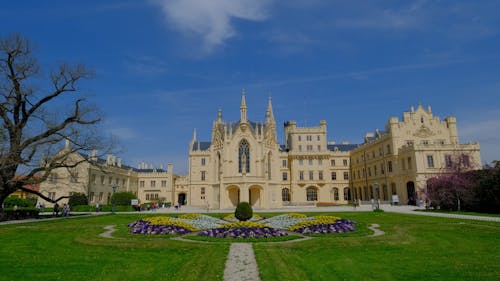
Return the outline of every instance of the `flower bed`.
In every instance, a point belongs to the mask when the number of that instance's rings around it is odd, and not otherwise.
[[[304,234],[316,234],[339,233],[355,231],[355,222],[337,217],[333,216],[316,216],[308,217],[302,214],[290,213],[291,214],[279,215],[263,220],[256,221],[261,216],[254,216],[252,221],[241,221],[233,220],[230,216],[226,216],[231,222],[208,216],[199,214],[184,215],[177,218],[162,216],[147,218],[129,224],[130,232],[136,234],[186,234],[192,232],[200,231],[199,236],[223,238],[265,238],[286,236],[288,231]]]

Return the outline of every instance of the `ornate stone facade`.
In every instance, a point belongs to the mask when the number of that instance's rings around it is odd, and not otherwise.
[[[143,203],[159,201],[222,209],[234,208],[239,201],[248,201],[255,208],[283,208],[287,206],[326,204],[346,204],[353,200],[368,201],[372,198],[390,202],[395,194],[403,204],[414,203],[419,199],[424,199],[423,191],[426,179],[443,171],[455,155],[466,155],[471,169],[480,166],[479,144],[459,144],[455,117],[449,117],[442,121],[432,114],[430,107],[425,109],[421,106],[404,113],[402,122],[397,117],[390,118],[385,131],[368,134],[362,144],[335,143],[328,141],[326,121],[321,121],[317,127],[298,127],[295,121],[289,121],[284,124],[285,144],[278,144],[272,103],[269,99],[264,122],[248,121],[246,99],[243,91],[240,106],[240,120],[236,122],[224,122],[220,108],[213,123],[211,142],[198,140],[195,132],[189,146],[189,173],[184,176],[174,175],[172,163],[166,170],[143,165],[137,169],[122,165],[121,160],[109,155],[106,160],[98,159],[94,154],[90,156],[90,161],[79,166],[72,171],[54,171],[55,177],[41,185],[41,190],[57,197],[74,192],[84,192],[89,196],[90,204],[107,204],[114,185],[118,191],[133,191]],[[81,154],[74,157],[86,157]]]

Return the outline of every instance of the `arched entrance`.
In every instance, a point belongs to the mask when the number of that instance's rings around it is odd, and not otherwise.
[[[228,188],[228,196],[229,200],[233,207],[236,207],[240,201],[240,191],[239,187],[236,186],[232,186]]]
[[[407,187],[408,205],[416,205],[416,200],[415,185],[413,181],[408,181],[406,185]]]
[[[249,202],[252,207],[260,207],[261,205],[261,197],[260,199],[261,189],[263,189],[259,186],[251,186],[249,189]]]
[[[177,202],[181,205],[186,205],[187,201],[186,203],[186,194],[184,193],[180,193],[178,194],[178,198]]]

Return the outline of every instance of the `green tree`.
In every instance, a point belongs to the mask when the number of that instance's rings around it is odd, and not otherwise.
[[[68,202],[70,206],[87,205],[88,205],[88,200],[87,196],[83,193],[74,193],[69,197],[69,201]]]
[[[126,206],[131,204],[131,200],[133,199],[137,199],[137,197],[134,193],[128,192],[118,192],[114,194],[111,199],[111,202],[113,202],[117,205],[119,205]]]

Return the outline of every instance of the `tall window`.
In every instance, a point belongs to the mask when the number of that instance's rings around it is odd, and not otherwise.
[[[282,201],[290,201],[290,196],[289,189],[287,188],[283,188],[282,191]]]
[[[156,181],[155,180],[151,180],[150,183],[150,187],[156,187]]]
[[[331,166],[335,166],[335,161],[333,158],[331,161]]]
[[[201,181],[205,181],[206,179],[206,171],[201,171]]]
[[[243,139],[240,143],[239,148],[239,173],[244,173],[242,172],[249,173],[250,171],[250,160],[249,145],[247,141]]]
[[[338,201],[339,199],[339,192],[338,188],[333,188],[332,192],[333,190],[333,193],[334,201]]]
[[[336,180],[337,178],[336,172],[331,172],[331,180]]]
[[[309,180],[313,180],[314,178],[314,172],[313,171],[309,171]]]
[[[143,188],[145,185],[145,181],[141,180],[139,183],[139,187]]]
[[[307,201],[316,201],[318,200],[317,191],[315,188],[311,187],[309,187],[308,189],[307,187],[306,193],[307,197]]]
[[[287,180],[287,174],[288,176],[287,172],[283,172],[282,175],[282,180],[285,181]]]
[[[446,168],[451,168],[452,166],[452,159],[451,155],[445,155],[445,162]]]
[[[343,161],[343,166],[348,166],[348,161],[349,160],[345,159]]]
[[[350,195],[350,189],[349,187],[345,187],[343,191],[345,192],[343,192],[344,194],[344,199],[345,201],[349,201],[351,196]]]
[[[318,174],[319,180],[323,180],[323,171],[319,171]]]
[[[201,158],[201,165],[204,166],[206,165],[206,159],[205,158]]]
[[[463,155],[461,156],[462,160],[462,163],[464,167],[470,167],[470,160],[468,155]]]
[[[309,159],[308,162],[308,163],[311,167],[313,164],[313,159]]]
[[[412,168],[412,162],[411,157],[409,157],[407,158],[408,164],[408,169],[411,170]]]
[[[205,187],[201,187],[200,190],[200,199],[203,200],[205,199],[205,194],[206,192]]]
[[[167,181],[166,180],[162,180],[161,183],[161,187],[166,187],[167,183]]]
[[[287,160],[282,160],[282,167],[285,168],[287,167]]]
[[[343,174],[344,180],[348,180],[349,178],[349,173],[348,172],[344,172]]]
[[[299,178],[300,180],[304,180],[304,173],[305,172],[301,171],[299,173]]]
[[[388,161],[388,172],[392,172],[393,170],[393,168],[392,161]]]
[[[427,162],[428,168],[434,168],[434,163],[433,156],[431,155],[427,155]]]

